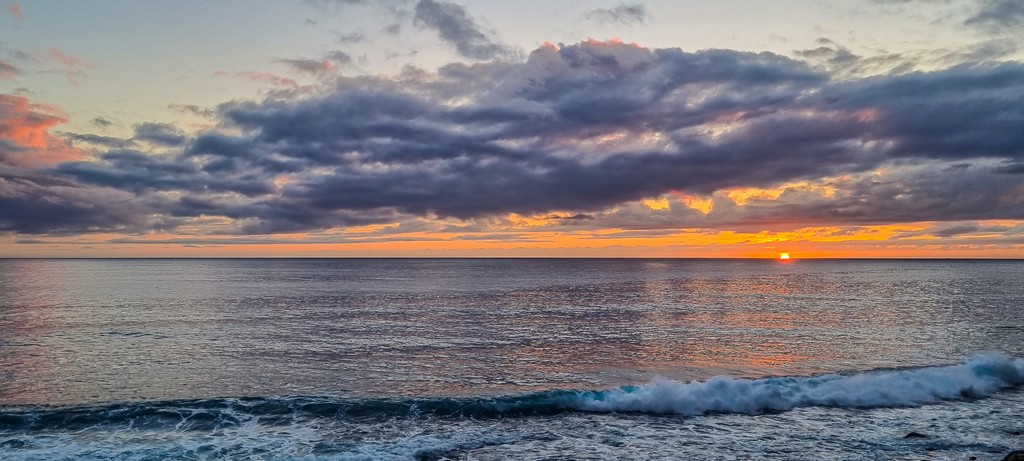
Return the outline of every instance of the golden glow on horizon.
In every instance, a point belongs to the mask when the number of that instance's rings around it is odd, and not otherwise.
[[[219,235],[175,235],[154,233],[142,236],[127,236],[119,234],[93,234],[74,237],[42,236],[35,238],[0,237],[0,257],[521,257],[760,258],[779,259],[781,253],[799,254],[801,259],[827,258],[1021,258],[1024,254],[1024,244],[976,237],[938,238],[927,233],[936,223],[930,222],[897,225],[810,227],[788,230],[720,231],[695,228],[658,231],[641,231],[626,229],[574,229],[570,227],[545,228],[531,227],[528,220],[511,229],[508,222],[483,230],[452,231],[446,223],[435,223],[449,230],[402,232],[396,224],[373,225],[321,232],[282,234],[241,238]],[[1009,228],[1024,226],[1024,221],[989,221],[985,225],[1001,224]]]
[[[791,259],[790,254],[784,252],[779,254],[779,259],[783,261],[787,261]]]

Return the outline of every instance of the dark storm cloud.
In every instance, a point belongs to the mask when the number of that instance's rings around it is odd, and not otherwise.
[[[122,149],[107,152],[97,161],[68,162],[59,165],[54,169],[58,173],[76,178],[80,182],[135,192],[158,190],[192,189],[194,183],[198,181],[196,168],[186,163],[176,161],[168,156],[149,155],[138,151]]]
[[[327,173],[303,178],[285,186],[269,208],[311,212],[392,209],[402,213],[467,219],[499,212],[540,213],[555,209],[594,210],[672,190],[708,193],[724,187],[770,185],[781,181],[863,171],[899,156],[962,158],[1020,155],[1020,134],[1004,128],[1020,118],[1020,105],[1001,101],[1020,93],[1019,66],[957,70],[830,86],[827,77],[791,60],[772,55],[714,51],[687,54],[677,50],[648,50],[617,44],[586,44],[553,50],[541,49],[523,65],[494,65],[490,70],[527,84],[504,89],[479,68],[456,66],[442,70],[443,77],[412,93],[379,81],[348,82],[345,92],[301,103],[273,102],[235,106],[224,111],[225,118],[254,135],[250,138],[226,139],[209,153],[250,166],[273,146],[280,154],[311,166],[330,167]],[[635,148],[597,145],[586,147],[574,143],[620,131],[632,136],[648,131],[664,134],[669,143]],[[715,140],[686,131],[721,118],[745,123]],[[476,103],[452,107],[435,98],[477,96]],[[962,119],[951,119],[950,104],[959,107]],[[849,210],[843,213],[861,219],[860,215]]]
[[[710,212],[701,212],[686,206],[669,195],[669,208],[654,212],[641,204],[635,203],[596,213],[593,221],[577,223],[576,228],[591,230],[612,228],[669,232],[681,228],[727,229],[755,232],[767,229],[789,230],[798,227],[886,225],[896,223],[1005,219],[1018,220],[1024,212],[1024,184],[994,172],[991,164],[971,165],[928,162],[913,166],[885,167],[882,172],[872,171],[828,179],[814,188],[807,188],[807,184],[789,184],[779,196],[751,198],[740,206],[721,191],[705,198],[712,204]],[[984,226],[978,231],[997,232],[999,226]]]
[[[326,54],[326,59],[327,59],[339,65],[349,64],[352,60],[350,55],[341,51],[336,50],[330,52]]]
[[[964,24],[982,27],[991,30],[1017,30],[1024,25],[1024,2],[1017,0],[980,0],[978,3],[979,7],[975,14],[966,20]]]
[[[985,157],[1020,159],[1024,156],[1024,119],[1024,66],[1016,62],[992,66],[961,66],[930,73],[917,73],[885,78],[868,79],[831,86],[822,91],[823,103],[849,110],[862,110],[867,117],[877,117],[870,138],[894,143],[888,155],[954,159]]]
[[[172,125],[163,123],[142,123],[134,126],[134,140],[143,141],[165,146],[174,147],[183,145],[187,139],[184,132],[180,129]]]
[[[76,146],[82,143],[103,147],[117,149],[127,148],[134,144],[133,140],[114,137],[89,134],[67,133],[62,133],[61,136],[65,139],[72,142]]]
[[[939,237],[950,237],[960,235],[985,231],[1000,232],[1007,230],[1009,227],[999,226],[993,226],[989,228],[985,228],[979,225],[976,223],[970,223],[956,224],[948,226],[943,226],[939,228],[930,230],[929,234]]]
[[[1019,175],[1024,174],[1024,162],[1019,163],[1007,163],[997,168],[996,171],[1006,174],[1010,174]]]
[[[357,43],[361,42],[365,39],[365,35],[360,32],[353,32],[349,33],[343,34],[338,34],[337,39],[338,43]]]
[[[514,52],[509,48],[479,26],[469,15],[464,7],[455,3],[431,0],[420,0],[415,7],[414,22],[419,25],[436,31],[441,39],[455,48],[460,55],[473,59],[482,60],[511,56]]]
[[[638,2],[633,4],[620,4],[611,9],[605,8],[599,8],[588,12],[585,16],[586,19],[599,22],[614,23],[618,23],[626,25],[641,24],[650,19],[651,15],[646,6]]]
[[[325,72],[330,70],[333,68],[330,62],[326,60],[300,59],[278,59],[277,62],[287,65],[295,71],[302,73],[316,74]]]
[[[180,112],[190,114],[206,118],[216,118],[218,114],[216,110],[192,104],[172,104],[167,107]]]
[[[155,211],[147,201],[132,193],[117,189],[91,187],[66,179],[0,166],[0,231],[34,234],[75,234],[95,232],[138,232],[152,227],[152,223],[146,222],[146,216]]]
[[[150,214],[175,219],[222,216],[234,221],[233,233],[275,233],[408,220],[416,217],[484,220],[507,214],[569,216],[551,220],[578,227],[612,225],[626,228],[721,227],[784,222],[857,224],[920,221],[1019,219],[1024,215],[1024,192],[1017,169],[1024,156],[1024,64],[955,66],[938,71],[838,80],[804,62],[772,54],[711,50],[690,53],[675,49],[650,49],[620,43],[587,41],[578,45],[542,46],[522,62],[447,65],[435,73],[411,69],[396,77],[338,77],[333,91],[305,98],[227,103],[218,109],[224,128],[176,141],[179,147],[164,155],[121,149],[110,150],[95,161],[63,163],[48,173],[98,197],[114,192],[139,197]],[[629,202],[670,193],[709,195],[732,187],[770,187],[790,181],[833,181],[834,195],[788,192],[775,201],[755,201],[743,207],[718,202],[710,215],[687,209],[650,220],[627,214]],[[32,225],[7,217],[7,230],[45,232],[50,221]]]
[[[53,172],[72,177],[82,183],[131,191],[137,193],[156,191],[184,191],[196,193],[211,193],[232,192],[246,196],[257,196],[273,193],[274,187],[265,173],[251,173],[245,172],[223,173],[219,171],[205,171],[193,162],[183,161],[180,156],[146,154],[138,151],[124,149],[111,151],[104,154],[99,161],[68,162],[58,165]]]
[[[938,165],[929,164],[892,171],[884,175],[866,175],[839,185],[836,196],[786,201],[784,196],[782,202],[764,202],[755,206],[748,205],[735,220],[749,223],[769,223],[783,221],[809,223],[880,224],[904,222],[1006,219],[1020,219],[1024,214],[1024,183],[1009,176],[996,174],[990,166]]]
[[[96,117],[90,122],[95,126],[102,128],[107,128],[116,124],[112,121],[103,117]]]

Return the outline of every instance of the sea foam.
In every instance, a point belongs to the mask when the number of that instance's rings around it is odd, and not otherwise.
[[[914,406],[955,399],[986,397],[1000,390],[1024,383],[1024,360],[1002,356],[980,356],[958,365],[899,370],[875,371],[844,375],[838,374],[809,377],[777,377],[757,379],[738,379],[719,376],[706,381],[682,382],[659,378],[643,386],[631,386],[610,390],[563,395],[563,405],[577,410],[601,412],[638,412],[689,415],[720,413],[755,414],[788,410],[799,407],[818,406],[853,408]]]
[[[38,431],[73,431],[89,429],[126,427],[186,431],[216,431],[228,428],[241,428],[256,421],[262,426],[301,426],[317,421],[382,421],[425,418],[486,419],[555,415],[567,412],[631,412],[690,416],[710,414],[760,414],[813,406],[846,408],[901,407],[917,406],[951,400],[987,397],[1000,390],[1024,384],[1024,359],[1004,356],[980,356],[958,365],[800,377],[771,377],[756,379],[742,379],[720,376],[704,381],[682,382],[659,378],[644,385],[602,390],[553,390],[517,395],[461,397],[353,398],[322,396],[283,396],[112,403],[99,405],[0,407],[0,443],[4,434]]]

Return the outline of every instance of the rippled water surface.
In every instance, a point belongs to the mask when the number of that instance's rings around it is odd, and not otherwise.
[[[819,459],[829,450],[867,458],[989,459],[1023,442],[1022,433],[1024,357],[1024,262],[1012,261],[501,260],[0,260],[0,457],[16,459],[190,457],[197,459],[228,457],[340,459],[670,458],[677,454],[726,459],[753,455],[775,459]],[[928,437],[903,439],[912,430]]]

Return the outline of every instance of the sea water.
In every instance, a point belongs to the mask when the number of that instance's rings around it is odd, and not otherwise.
[[[849,459],[998,459],[1024,442],[1024,261],[764,260],[310,259],[306,260],[0,260],[0,460],[87,459]]]

